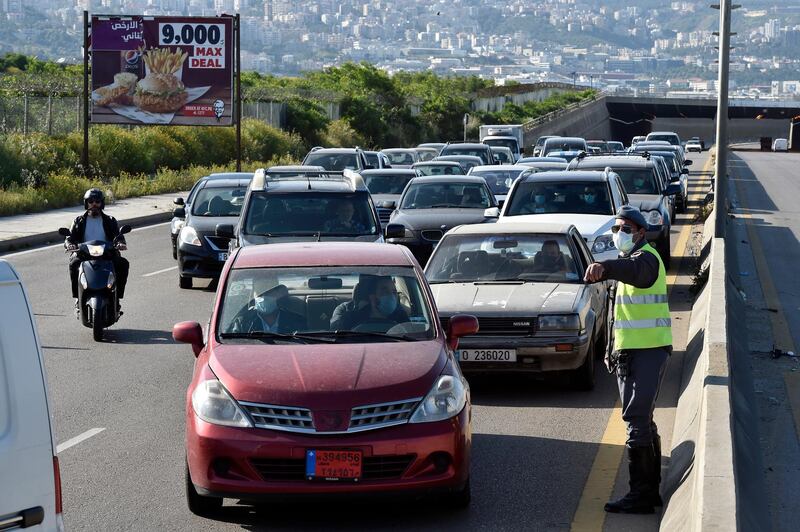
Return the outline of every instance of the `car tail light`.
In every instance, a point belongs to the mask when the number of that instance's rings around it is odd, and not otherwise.
[[[53,463],[55,491],[55,512],[58,518],[62,512],[62,492],[60,472],[58,457],[54,455],[53,459]]]

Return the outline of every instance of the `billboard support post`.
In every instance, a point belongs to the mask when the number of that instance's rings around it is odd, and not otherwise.
[[[90,45],[89,38],[89,14],[87,10],[84,10],[83,15],[83,109],[83,146],[81,163],[85,174],[90,176],[89,161],[89,49]]]
[[[234,29],[235,33],[235,52],[236,56],[235,67],[236,89],[236,102],[235,106],[236,118],[236,150],[237,154],[236,171],[241,173],[241,162],[242,158],[241,137],[242,104],[241,85],[241,61],[240,38],[241,30],[240,19],[240,15],[238,12],[235,17]]]

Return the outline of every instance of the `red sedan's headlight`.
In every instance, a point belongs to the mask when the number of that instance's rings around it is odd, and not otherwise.
[[[191,397],[193,410],[199,418],[212,424],[235,427],[253,427],[252,423],[236,402],[230,395],[219,380],[214,378],[199,382]]]
[[[442,421],[453,417],[459,414],[466,404],[468,386],[461,376],[441,375],[437,381],[419,405],[409,421],[411,423],[418,423]]]

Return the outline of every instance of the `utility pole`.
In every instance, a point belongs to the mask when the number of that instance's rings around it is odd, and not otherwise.
[[[469,118],[469,114],[465,113],[463,117],[463,141],[466,142],[467,140],[467,126]]]
[[[716,131],[716,153],[714,191],[715,215],[715,237],[724,238],[727,218],[727,206],[728,126],[728,97],[729,75],[731,10],[742,6],[732,4],[730,0],[720,0],[720,3],[711,5],[712,8],[720,10],[719,45],[718,97]]]

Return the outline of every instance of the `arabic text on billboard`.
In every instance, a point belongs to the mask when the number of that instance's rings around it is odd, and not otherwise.
[[[232,125],[233,97],[233,53],[232,17],[157,17],[129,16],[123,17],[93,16],[91,24],[92,78],[92,123],[175,125]]]

